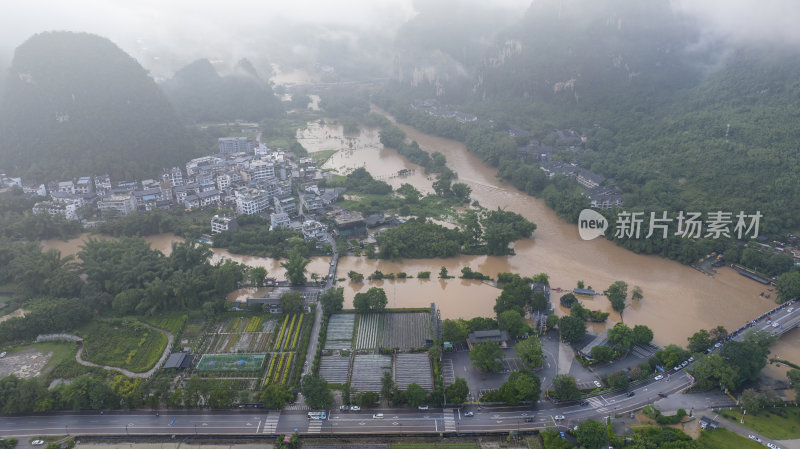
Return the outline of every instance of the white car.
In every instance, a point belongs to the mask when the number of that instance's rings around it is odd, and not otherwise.
[[[5,352],[0,353],[0,358],[4,358],[7,354],[7,352],[3,351]]]
[[[383,413],[379,413],[377,414],[373,414],[373,419],[382,419],[384,418],[384,414]]]
[[[688,361],[684,361],[681,363],[681,367],[686,367],[689,363]]]
[[[781,449],[778,446],[772,443],[766,443],[766,446],[770,448],[771,449]]]
[[[464,415],[466,417],[472,417],[474,416],[474,412],[470,412],[472,411],[468,412],[465,412]]]
[[[751,434],[747,436],[749,437],[748,438],[757,442],[761,443],[761,439]]]
[[[695,362],[693,361],[695,360],[693,356],[690,356],[688,360],[689,363]]]
[[[657,380],[655,381],[662,380],[664,376],[660,374],[658,375],[653,379]]]
[[[556,420],[562,420],[566,418],[562,415],[555,415],[554,418]]]
[[[417,407],[419,408],[417,409],[422,410],[428,410],[429,408],[429,406],[427,405],[422,405]]]
[[[30,443],[33,445],[44,445],[44,440],[34,440]]]
[[[354,406],[356,405],[350,407],[351,412],[352,411],[359,411],[361,410],[360,406]]]
[[[599,388],[603,386],[602,385],[599,381],[595,380],[594,382],[593,380],[594,385]]]
[[[777,322],[773,322],[772,325],[772,327],[778,327],[780,324]]]
[[[793,312],[795,308],[793,307],[791,307],[787,309],[787,313],[791,313]]]

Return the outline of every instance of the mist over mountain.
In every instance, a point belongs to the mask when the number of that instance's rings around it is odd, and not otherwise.
[[[403,91],[399,98],[436,98],[468,112],[498,121],[500,128],[513,126],[532,131],[537,139],[546,139],[557,129],[575,129],[587,137],[587,143],[559,157],[612,179],[624,190],[626,206],[656,210],[762,210],[765,232],[785,232],[800,228],[800,192],[797,188],[798,155],[800,99],[800,54],[789,35],[784,43],[772,39],[733,37],[712,32],[709,24],[666,1],[604,0],[589,2],[574,0],[539,0],[513,25],[496,32],[489,46],[470,46],[467,39],[458,39],[463,56],[457,59],[446,36],[430,39],[428,48],[415,54],[399,43],[397,52],[406,54],[406,64],[423,66],[433,53],[452,55],[410,83],[405,73],[395,73],[395,83],[384,91]],[[482,155],[511,168],[512,158]],[[436,36],[433,22],[427,29],[427,37]]]
[[[208,59],[200,59],[177,71],[173,77],[162,84],[163,89],[183,120],[188,123],[242,119],[250,121],[259,121],[267,117],[274,117],[284,113],[280,100],[275,95],[270,84],[261,78],[251,63],[245,59],[239,61],[229,75],[221,76]]]
[[[193,154],[193,145],[164,94],[138,63],[107,39],[92,34],[65,32],[47,32],[35,35],[18,47],[3,83],[4,94],[0,103],[0,166],[11,172],[36,179],[57,179],[103,173],[108,173],[118,179],[141,176],[151,176],[162,167],[184,161]]]

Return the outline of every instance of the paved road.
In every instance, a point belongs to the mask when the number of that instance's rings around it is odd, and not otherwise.
[[[155,331],[164,333],[167,336],[168,340],[167,344],[158,362],[148,371],[141,373],[137,373],[123,368],[101,365],[82,359],[83,345],[82,341],[78,343],[78,349],[75,358],[78,363],[85,366],[97,367],[112,371],[116,371],[133,378],[148,378],[154,374],[163,364],[170,354],[173,346],[174,336],[169,332],[165,330],[157,328],[145,323],[141,323]]]

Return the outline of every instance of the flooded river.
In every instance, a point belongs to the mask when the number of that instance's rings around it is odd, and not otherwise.
[[[655,256],[637,255],[603,239],[584,241],[579,238],[576,226],[559,219],[541,200],[527,195],[495,178],[496,170],[469,153],[461,143],[424,134],[404,125],[399,125],[411,139],[415,139],[426,152],[439,151],[447,156],[448,164],[472,190],[472,197],[488,208],[502,207],[520,214],[538,224],[533,238],[515,242],[516,255],[507,257],[463,256],[447,259],[388,261],[370,260],[364,257],[345,257],[340,260],[338,278],[344,278],[350,269],[368,275],[377,269],[385,273],[405,272],[415,277],[419,271],[431,271],[431,280],[411,279],[360,283],[342,282],[348,307],[355,293],[379,285],[386,290],[390,307],[425,307],[435,301],[446,318],[490,315],[499,290],[481,282],[456,279],[441,281],[437,275],[442,265],[455,277],[466,266],[494,277],[500,272],[514,272],[527,275],[543,272],[549,273],[552,287],[571,291],[579,279],[600,292],[618,279],[643,288],[644,299],[639,302],[630,301],[623,320],[630,325],[645,324],[653,328],[656,343],[662,345],[670,343],[686,344],[686,338],[699,329],[721,325],[732,329],[773,307],[775,302],[760,296],[766,288],[723,267],[713,278],[675,262]],[[357,167],[364,167],[374,175],[396,187],[406,182],[425,192],[431,192],[432,181],[422,169],[408,162],[393,150],[382,148],[377,129],[364,129],[357,135],[344,135],[341,126],[312,124],[297,134],[301,142],[310,152],[334,149],[339,150],[324,166],[343,174]],[[225,257],[250,265],[264,266],[273,277],[283,279],[284,271],[276,260],[230,254],[224,250],[214,250],[214,260]],[[608,326],[620,320],[604,296],[580,300],[591,309],[611,312]],[[53,241],[44,242],[45,246],[57,248],[65,254],[76,253],[84,237],[67,242]],[[147,238],[152,247],[167,253],[176,236],[166,234]],[[800,334],[796,331],[780,344],[781,351],[799,359],[796,349]],[[325,274],[329,258],[315,258],[309,266],[309,273]],[[397,172],[402,169],[415,170],[410,176],[398,177]],[[557,304],[560,293],[554,292],[552,300]],[[593,331],[601,331],[604,325],[593,325]],[[567,313],[557,306],[557,314]]]
[[[502,207],[518,213],[538,224],[533,238],[516,242],[514,257],[463,256],[442,260],[405,260],[401,262],[378,261],[352,257],[342,258],[338,277],[343,277],[351,269],[367,275],[377,269],[385,273],[403,271],[415,276],[418,271],[432,271],[432,279],[354,283],[343,282],[348,302],[356,293],[376,284],[385,287],[391,306],[425,306],[435,301],[445,317],[471,317],[490,314],[499,291],[480,282],[455,279],[440,282],[436,277],[441,266],[446,266],[451,275],[458,275],[465,266],[492,276],[507,271],[528,275],[543,272],[549,273],[552,287],[571,291],[579,279],[600,292],[618,279],[643,288],[645,298],[639,302],[630,302],[624,313],[624,321],[630,325],[645,324],[654,330],[656,344],[686,343],[686,338],[699,329],[722,325],[732,329],[773,307],[775,303],[759,295],[766,291],[763,286],[724,268],[713,278],[675,262],[655,256],[638,255],[602,239],[584,241],[579,238],[576,226],[563,221],[539,199],[527,195],[497,179],[495,170],[467,151],[462,143],[421,133],[407,126],[398,125],[427,152],[439,151],[446,156],[450,167],[458,173],[459,180],[472,187],[472,197],[488,208]],[[328,167],[343,172],[352,167],[362,166],[378,177],[401,169],[416,167],[394,151],[382,148],[373,130],[365,130],[356,138],[346,138],[338,126],[316,126],[305,130],[306,141],[315,141],[310,151],[335,148],[337,144],[343,149],[328,161]],[[431,192],[431,181],[419,167],[414,177],[384,179],[395,187],[406,181],[424,192]],[[611,312],[609,326],[621,319],[604,296],[581,300],[588,308]],[[557,313],[564,315],[565,311],[557,306]],[[554,292],[553,299],[556,304],[559,293]],[[595,325],[594,331],[602,330],[602,325]]]

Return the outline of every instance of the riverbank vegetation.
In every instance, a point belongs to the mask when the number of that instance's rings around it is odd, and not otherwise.
[[[270,222],[262,217],[251,215],[242,215],[237,218],[240,227],[235,232],[227,231],[214,234],[212,246],[216,248],[224,248],[233,253],[262,257],[283,258],[287,257],[293,252],[297,252],[305,257],[317,255],[325,255],[330,254],[330,244],[323,244],[322,249],[318,249],[315,242],[304,239],[301,232],[281,227],[270,230]]]

